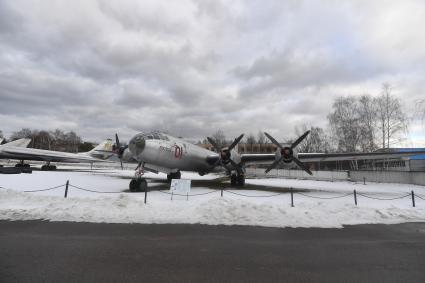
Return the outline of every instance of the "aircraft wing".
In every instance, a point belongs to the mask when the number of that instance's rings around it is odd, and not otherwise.
[[[298,159],[303,162],[335,161],[358,160],[369,160],[396,159],[403,158],[418,155],[424,155],[425,151],[417,151],[413,152],[383,152],[361,153],[298,153]],[[275,161],[275,154],[242,154],[241,157],[242,163],[247,164],[267,164],[271,163]]]
[[[397,159],[404,158],[417,155],[421,155],[425,154],[425,151],[416,151],[414,152],[383,152],[361,153],[299,153],[298,158],[303,162],[309,162],[332,161],[357,160],[370,160],[377,159],[375,160],[390,159]]]
[[[54,151],[38,149],[18,147],[14,146],[10,146],[6,147],[2,147],[0,154],[5,158],[23,160],[35,160],[39,161],[62,162],[78,163],[81,162],[106,162],[88,155],[82,155],[71,153]]]

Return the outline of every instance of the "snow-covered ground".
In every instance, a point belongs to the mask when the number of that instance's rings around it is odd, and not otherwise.
[[[425,200],[416,197],[416,207],[412,207],[411,198],[409,194],[412,190],[421,197],[425,197],[425,187],[421,186],[396,184],[386,184],[338,182],[286,179],[247,179],[244,191],[233,188],[228,184],[222,198],[218,181],[210,181],[220,176],[216,175],[199,176],[193,173],[183,173],[181,177],[194,180],[190,196],[188,201],[185,196],[172,196],[166,193],[169,185],[164,182],[166,175],[145,174],[150,178],[149,185],[152,190],[148,194],[147,204],[144,204],[144,193],[129,193],[128,184],[133,174],[132,170],[111,169],[97,169],[92,172],[59,171],[49,172],[35,171],[31,174],[9,175],[0,175],[0,219],[13,220],[44,219],[54,221],[70,221],[128,223],[191,223],[237,225],[251,225],[277,227],[341,227],[348,224],[381,223],[387,224],[417,221],[425,221]],[[70,183],[68,198],[64,198],[64,185],[68,179]],[[355,206],[352,193],[354,189],[358,192],[358,206]],[[295,207],[291,207],[290,187],[294,188],[294,199]],[[368,198],[364,196],[391,199],[385,201]],[[61,186],[51,190],[33,192],[24,192],[45,189]],[[108,193],[96,193],[80,189],[103,192]],[[342,198],[325,199],[338,196]],[[398,200],[393,198],[407,196]]]

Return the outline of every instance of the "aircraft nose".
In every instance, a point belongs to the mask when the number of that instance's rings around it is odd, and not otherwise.
[[[132,154],[133,156],[137,156],[141,154],[145,147],[146,143],[144,138],[140,135],[137,135],[131,139],[129,143],[129,150]]]

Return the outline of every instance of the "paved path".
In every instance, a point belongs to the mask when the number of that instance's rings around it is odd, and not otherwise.
[[[425,282],[425,223],[415,223],[395,225],[368,225],[350,226],[343,229],[284,229],[236,226],[174,225],[106,224],[29,221],[6,222],[0,220],[0,282],[274,282]]]

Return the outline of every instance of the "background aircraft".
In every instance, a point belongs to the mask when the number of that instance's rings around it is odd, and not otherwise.
[[[167,174],[167,180],[178,179],[182,176],[180,171],[193,171],[203,175],[211,172],[224,171],[230,176],[231,184],[241,186],[245,185],[245,166],[252,164],[270,164],[265,173],[281,164],[296,164],[309,174],[313,174],[302,162],[349,160],[355,160],[397,158],[420,154],[425,154],[425,152],[405,153],[304,153],[298,153],[296,147],[308,136],[309,130],[290,145],[282,145],[268,133],[264,133],[277,147],[277,151],[273,154],[240,154],[234,149],[244,136],[243,134],[238,137],[227,147],[219,148],[213,138],[207,138],[217,152],[205,149],[181,139],[160,132],[140,133],[131,138],[128,146],[121,146],[116,133],[116,143],[112,149],[119,158],[122,166],[122,161],[133,162],[138,162],[134,179],[132,179],[129,186],[131,191],[145,190],[148,184],[142,177],[144,170],[150,171],[155,173],[162,172]]]
[[[59,162],[76,163],[85,162],[89,163],[98,162],[104,162],[111,154],[112,144],[112,140],[106,140],[88,152],[80,153],[71,153],[47,150],[28,148],[27,147],[31,140],[32,139],[20,139],[0,146],[0,159],[15,159],[21,161],[14,166],[17,167],[30,167],[30,165],[23,162],[27,160],[45,161],[47,163],[41,167],[41,170],[56,170],[56,166],[50,164],[50,162]],[[105,153],[109,150],[109,154]]]

